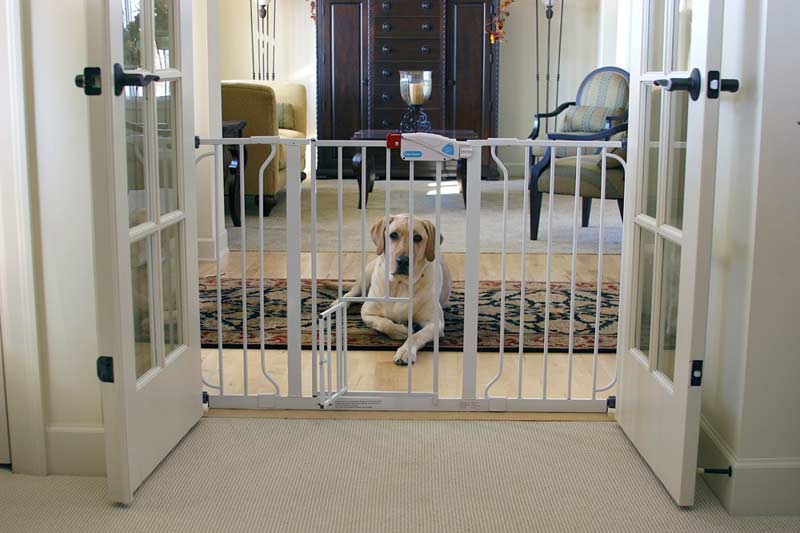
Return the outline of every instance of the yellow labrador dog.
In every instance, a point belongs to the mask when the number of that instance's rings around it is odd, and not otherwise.
[[[410,256],[413,256],[413,322],[420,329],[412,337],[413,348],[408,341],[408,302],[370,301],[363,304],[361,314],[363,321],[369,326],[393,339],[407,341],[395,352],[394,363],[401,365],[415,362],[416,353],[434,339],[435,321],[439,324],[439,336],[444,335],[444,320],[443,309],[449,298],[452,282],[450,272],[442,258],[435,257],[435,228],[433,222],[415,217],[414,222],[413,238],[409,238],[409,217],[406,213],[390,217],[388,231],[383,217],[376,221],[371,230],[372,239],[376,246],[377,257],[368,264],[365,273],[365,288],[368,297],[408,297],[409,291]],[[362,283],[360,278],[346,296],[356,297],[361,295]],[[441,290],[436,294],[434,273],[438,268]],[[413,239],[413,255],[409,244]],[[384,240],[387,233],[390,241]],[[389,282],[386,286],[387,272]]]

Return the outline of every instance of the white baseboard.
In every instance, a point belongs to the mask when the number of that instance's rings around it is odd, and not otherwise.
[[[198,238],[198,261],[214,261],[214,250],[215,246],[214,239],[210,238]],[[221,248],[221,256],[225,255],[229,252],[228,247],[228,238],[227,231],[222,231],[219,236]]]
[[[47,473],[53,475],[102,476],[106,475],[104,427],[96,425],[77,425],[73,426],[59,425],[46,426],[47,446]]]
[[[739,459],[710,423],[703,417],[701,424],[699,455],[699,466],[708,467],[725,467],[729,465],[734,469],[732,477],[721,475],[704,475],[704,479],[729,513],[736,515],[773,515],[800,514],[800,500],[797,496],[800,492],[800,458],[773,458]]]

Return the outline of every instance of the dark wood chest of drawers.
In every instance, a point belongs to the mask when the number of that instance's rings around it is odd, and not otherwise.
[[[472,130],[481,138],[496,136],[499,61],[497,45],[491,45],[485,31],[499,0],[322,0],[318,2],[317,41],[317,84],[318,138],[323,139],[349,140],[358,129],[397,129],[407,107],[399,95],[399,74],[400,70],[432,70],[434,91],[425,108],[434,129]],[[321,152],[318,164],[319,173],[334,173],[338,165],[336,149]],[[345,149],[343,169],[348,172],[351,151]]]

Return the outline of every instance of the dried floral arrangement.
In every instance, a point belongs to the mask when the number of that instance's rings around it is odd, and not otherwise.
[[[499,8],[487,25],[486,31],[491,44],[502,43],[505,38],[505,32],[504,25],[506,20],[510,14],[508,10],[510,6],[515,0],[501,0]]]

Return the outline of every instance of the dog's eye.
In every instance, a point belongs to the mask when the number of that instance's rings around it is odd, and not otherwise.
[[[418,243],[422,241],[422,236],[418,234],[415,234],[414,237],[414,242]]]
[[[396,232],[391,232],[389,235],[390,239],[395,240],[396,240],[399,238],[399,234]]]

